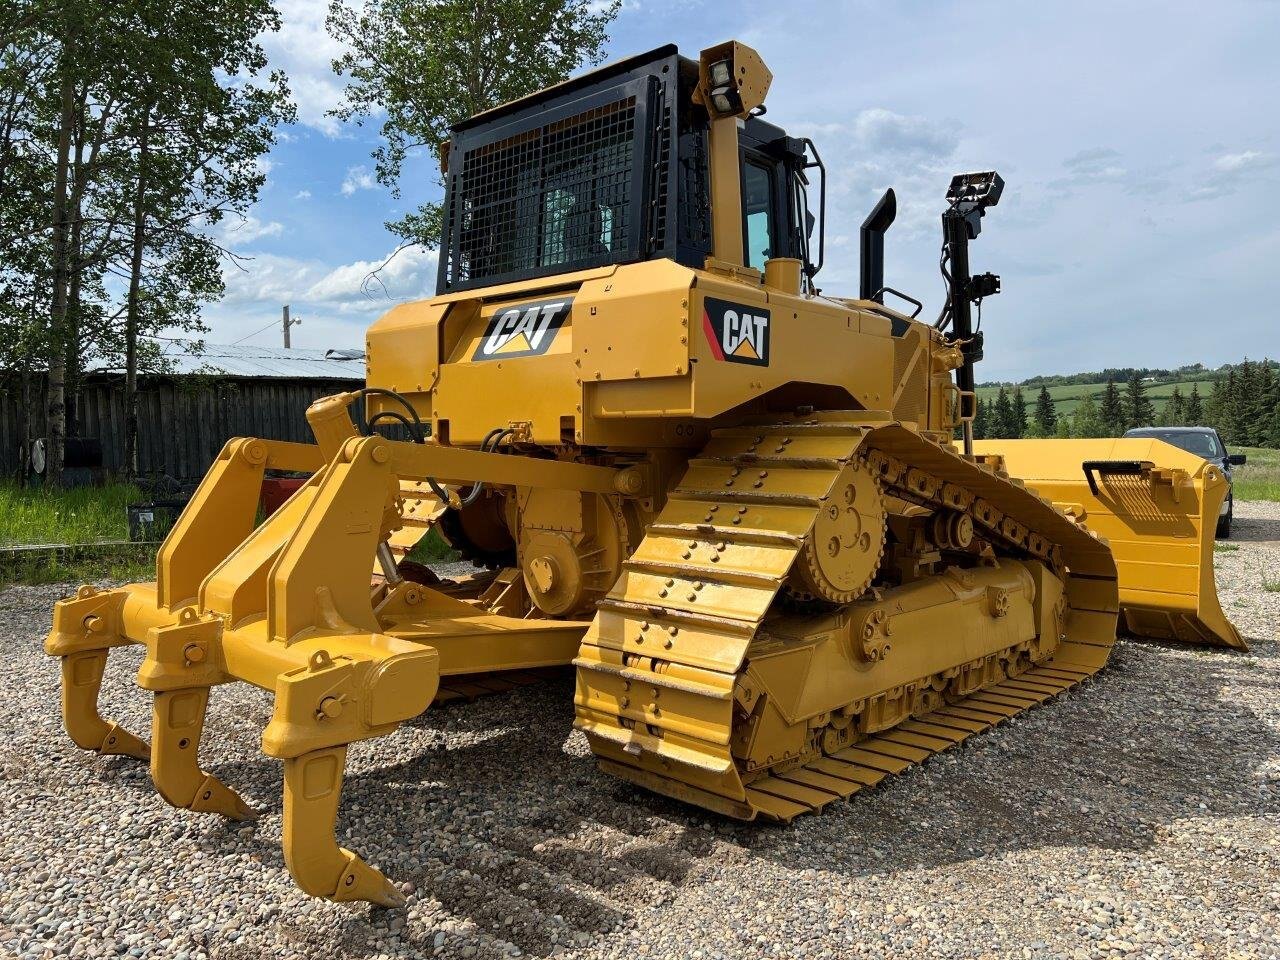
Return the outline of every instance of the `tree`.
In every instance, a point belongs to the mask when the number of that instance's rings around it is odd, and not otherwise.
[[[1080,399],[1072,416],[1072,435],[1081,438],[1095,438],[1107,436],[1111,432],[1103,422],[1098,406],[1090,394],[1085,394]]]
[[[990,413],[989,436],[994,439],[1013,439],[1015,426],[1013,410],[1007,390],[1002,386],[999,391]]]
[[[1126,428],[1126,415],[1116,383],[1113,378],[1109,378],[1098,410],[1100,424],[1103,431],[1102,436],[1119,436]]]
[[[1020,438],[1026,435],[1029,422],[1028,410],[1026,402],[1020,386],[1015,385],[1012,395],[1012,411],[1011,434],[1012,438]]]
[[[1239,387],[1235,369],[1231,368],[1226,378],[1215,380],[1206,411],[1206,423],[1215,427],[1225,442],[1233,443],[1237,441],[1237,415],[1239,403]]]
[[[55,152],[47,148],[53,120],[49,95],[58,62],[58,50],[46,28],[54,13],[55,0],[17,0],[0,6],[0,33],[6,40],[0,48],[0,394],[18,397],[16,430],[24,457],[34,436],[34,412],[44,405],[37,395],[37,371],[43,369],[49,352],[49,292],[52,286],[51,214],[55,180]]]
[[[174,14],[174,4],[135,0],[139,15],[134,28],[146,40],[140,45],[145,52],[138,93],[127,107],[132,158],[126,306],[123,351],[125,374],[125,469],[136,469],[138,342],[142,332],[176,326],[199,330],[198,302],[221,297],[220,247],[201,227],[215,225],[225,214],[244,215],[255,200],[266,176],[257,159],[273,145],[275,125],[295,118],[283,74],[268,74],[264,85],[248,82],[265,68],[266,56],[256,38],[265,31],[279,29],[280,21],[269,0],[225,0],[215,4],[189,0],[181,31],[167,28]],[[218,82],[221,74],[237,77],[235,84]]]
[[[1154,408],[1150,399],[1146,396],[1144,383],[1141,377],[1135,372],[1130,376],[1126,385],[1123,406],[1123,429],[1128,429],[1151,426],[1154,419]]]
[[[1204,413],[1202,401],[1198,391],[1198,385],[1193,383],[1191,392],[1187,400],[1184,417],[1186,425],[1203,425]]]
[[[1164,405],[1158,419],[1159,426],[1175,426],[1184,424],[1185,414],[1185,402],[1178,386],[1175,385],[1169,398]]]
[[[989,439],[990,415],[989,403],[978,397],[973,426],[974,439]]]
[[[255,36],[280,26],[269,0],[16,0],[23,28],[8,34],[0,62],[0,256],[0,364],[9,353],[22,370],[46,369],[47,483],[60,482],[64,439],[77,431],[73,399],[80,372],[92,357],[125,362],[127,392],[134,389],[139,361],[149,354],[137,341],[143,333],[160,327],[198,325],[199,303],[222,294],[220,248],[208,231],[226,210],[247,210],[264,178],[256,159],[270,146],[272,125],[290,117],[283,77],[275,73],[263,87],[253,81],[266,62]]]
[[[1034,411],[1034,419],[1039,436],[1046,437],[1051,437],[1055,435],[1057,428],[1057,416],[1053,401],[1046,387],[1042,385],[1038,394]]]
[[[399,198],[402,166],[412,151],[422,150],[434,158],[449,138],[451,126],[475,114],[564,80],[577,67],[596,64],[603,58],[607,26],[619,12],[620,0],[407,0],[361,0],[357,10],[343,0],[331,0],[327,24],[330,34],[348,48],[333,64],[334,71],[348,78],[344,102],[334,115],[360,124],[381,116],[382,145],[374,152],[376,178]],[[407,246],[435,247],[439,238],[440,206],[430,201],[386,225]]]
[[[1264,359],[1259,378],[1259,390],[1262,410],[1258,440],[1258,444],[1275,447],[1280,446],[1280,380],[1270,360]]]
[[[1238,384],[1234,399],[1235,442],[1249,446],[1258,445],[1269,410],[1265,410],[1265,400],[1259,365],[1245,359],[1238,368]]]

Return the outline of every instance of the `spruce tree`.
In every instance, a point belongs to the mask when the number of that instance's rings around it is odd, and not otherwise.
[[[1098,413],[1103,436],[1118,436],[1124,432],[1126,416],[1119,391],[1113,378],[1109,378],[1103,395]]]
[[[1139,373],[1135,371],[1130,376],[1126,386],[1123,408],[1124,429],[1128,429],[1151,426],[1154,419],[1154,411],[1152,403],[1145,393],[1145,386]]]
[[[1172,426],[1183,425],[1185,417],[1185,402],[1178,386],[1175,385],[1170,396],[1164,405],[1159,418],[1159,424],[1165,426]]]
[[[1187,400],[1184,418],[1186,425],[1198,426],[1203,425],[1204,415],[1203,403],[1198,391],[1198,385],[1193,383],[1192,390]]]
[[[1235,395],[1233,414],[1236,427],[1234,441],[1240,445],[1253,446],[1259,445],[1261,430],[1269,412],[1265,407],[1259,370],[1257,365],[1246,359],[1239,366],[1238,385]]]
[[[989,403],[981,398],[978,398],[973,427],[973,431],[975,439],[988,439],[989,433]]]
[[[1206,425],[1215,427],[1226,443],[1237,443],[1237,424],[1236,417],[1239,400],[1238,384],[1235,369],[1231,367],[1226,378],[1215,380],[1206,415]]]
[[[1014,417],[1012,406],[1006,389],[1002,386],[999,391],[990,415],[990,437],[994,439],[1008,439],[1013,437]]]
[[[1093,438],[1106,436],[1110,431],[1105,426],[1101,418],[1097,404],[1091,395],[1085,394],[1078,403],[1072,417],[1072,433],[1075,437],[1084,438]]]
[[[1275,447],[1280,446],[1280,380],[1270,360],[1264,360],[1262,366],[1259,379],[1260,383],[1259,390],[1263,400],[1262,428],[1259,432],[1259,445]]]
[[[1014,439],[1026,436],[1029,421],[1027,405],[1020,386],[1015,385],[1012,396],[1012,410],[1011,435]]]
[[[1055,435],[1057,427],[1057,417],[1053,401],[1046,386],[1042,385],[1038,394],[1034,413],[1034,417],[1039,436],[1046,437],[1051,437]]]

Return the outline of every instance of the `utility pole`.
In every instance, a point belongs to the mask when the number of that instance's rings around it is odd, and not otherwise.
[[[301,319],[291,319],[290,314],[290,306],[284,304],[282,314],[283,347],[287,349],[291,348],[291,339],[290,328],[294,325],[300,325]]]

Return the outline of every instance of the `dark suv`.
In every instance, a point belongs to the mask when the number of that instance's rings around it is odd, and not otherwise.
[[[1215,536],[1224,539],[1230,537],[1233,512],[1233,494],[1230,488],[1232,477],[1232,467],[1245,464],[1246,456],[1242,454],[1229,454],[1216,429],[1208,427],[1149,427],[1131,429],[1124,434],[1124,438],[1156,438],[1198,456],[1222,468],[1229,485],[1228,494],[1220,510]]]

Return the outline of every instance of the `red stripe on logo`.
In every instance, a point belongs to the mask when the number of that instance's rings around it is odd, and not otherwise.
[[[718,335],[716,333],[711,322],[709,315],[704,306],[703,317],[703,323],[705,334],[715,359],[722,361],[725,359]]]

